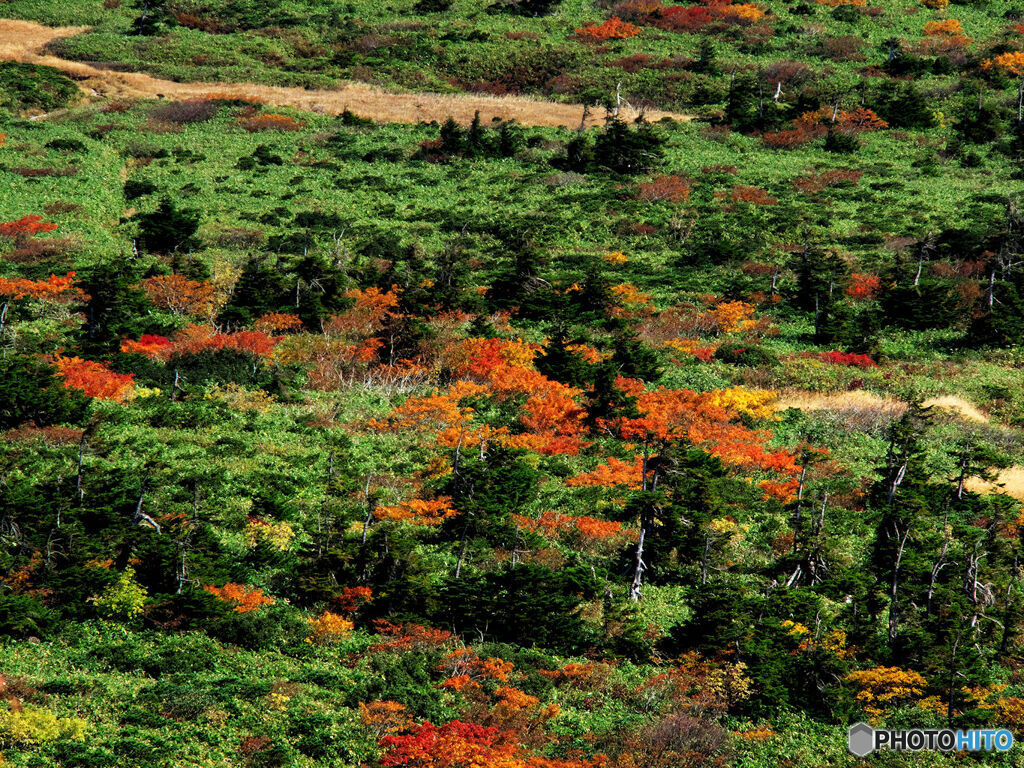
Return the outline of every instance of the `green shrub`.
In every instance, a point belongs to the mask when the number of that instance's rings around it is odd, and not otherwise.
[[[40,110],[49,111],[65,107],[77,99],[80,93],[77,84],[57,69],[38,65],[13,62],[0,62],[0,107],[17,111],[32,110]]]

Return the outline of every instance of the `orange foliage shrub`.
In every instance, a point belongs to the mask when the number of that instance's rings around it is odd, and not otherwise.
[[[64,357],[57,355],[53,362],[64,382],[65,387],[80,390],[89,397],[118,402],[123,402],[131,398],[135,392],[134,374],[118,374],[104,364],[75,357]]]
[[[402,652],[413,650],[434,650],[448,646],[455,641],[455,637],[452,633],[445,630],[426,627],[422,625],[412,623],[396,624],[381,619],[373,621],[374,627],[383,638],[381,642],[371,646],[368,650],[372,652],[383,650]]]
[[[840,112],[837,118],[837,123],[840,130],[856,133],[877,131],[889,127],[887,122],[878,117],[874,111],[866,108],[859,108],[851,112]]]
[[[333,602],[343,613],[350,614],[354,613],[365,603],[372,599],[372,590],[368,587],[356,586],[358,587],[346,587],[337,595],[333,598]]]
[[[927,685],[926,679],[916,672],[895,667],[881,667],[851,672],[846,675],[845,680],[859,689],[855,697],[864,707],[865,711],[874,719],[880,718],[888,709],[907,704],[911,704],[921,697]]]
[[[1024,52],[1016,51],[996,55],[994,58],[984,60],[981,64],[981,69],[987,72],[995,70],[1017,77],[1024,77]]]
[[[32,214],[10,222],[0,223],[0,237],[21,241],[36,235],[53,231],[59,226],[55,223],[43,221],[41,216]]]
[[[353,306],[342,314],[332,316],[324,327],[325,334],[364,338],[378,334],[388,320],[399,316],[397,309],[399,305],[399,289],[393,285],[391,291],[383,292],[374,286],[365,290],[353,289],[346,292],[345,297],[354,300]]]
[[[352,621],[329,611],[324,611],[320,616],[307,619],[311,634],[307,641],[317,643],[330,643],[338,641],[351,632],[354,626]]]
[[[652,313],[655,309],[651,302],[651,297],[649,293],[641,292],[637,287],[630,283],[624,283],[610,287],[610,291],[614,297],[618,306],[612,309],[613,316],[634,318],[643,315]]]
[[[368,704],[359,703],[360,719],[363,725],[367,728],[378,738],[385,734],[392,734],[404,732],[412,726],[412,721],[408,714],[405,706],[398,702],[390,701],[376,701]]]
[[[757,187],[750,186],[736,185],[729,194],[729,199],[733,202],[747,202],[758,205],[773,205],[778,203],[778,199],[770,195],[764,190]],[[716,193],[715,196],[720,199],[725,198],[725,193]]]
[[[924,26],[924,34],[929,37],[940,36],[951,36],[963,34],[963,28],[960,21],[956,18],[937,21],[933,21],[927,22]]]
[[[446,681],[440,686],[459,690],[463,690],[484,680],[491,680],[499,682],[507,682],[514,668],[514,664],[497,657],[480,658],[472,648],[466,647],[455,650],[444,657],[436,667],[446,675]]]
[[[764,11],[752,4],[744,3],[708,2],[712,16],[728,23],[749,25],[760,21],[765,15]]]
[[[75,272],[67,272],[63,278],[52,275],[47,280],[35,281],[19,278],[6,278],[0,277],[0,295],[14,299],[31,298],[46,300],[72,292],[75,298],[82,298],[81,290],[76,289]]]
[[[439,727],[427,722],[418,725],[408,735],[384,735],[380,740],[380,745],[385,751],[379,762],[386,768],[397,766],[408,766],[412,768],[462,768],[490,766],[497,768],[585,768],[593,763],[542,757],[526,752],[512,735],[494,726],[488,727],[454,720]]]
[[[660,176],[647,183],[641,183],[638,188],[637,199],[645,201],[662,201],[674,203],[686,202],[689,198],[691,193],[691,180],[677,175]]]
[[[297,331],[302,329],[302,320],[297,316],[292,314],[280,313],[267,313],[258,318],[253,324],[253,329],[258,332],[266,334],[272,334],[276,332],[289,331]]]
[[[813,171],[797,177],[792,180],[793,186],[800,192],[804,194],[811,194],[823,191],[824,189],[844,183],[857,184],[863,175],[863,171],[847,170],[831,170],[821,172]]]
[[[231,349],[265,358],[270,356],[279,339],[258,331],[243,331],[235,333],[218,333],[212,327],[203,325],[191,325],[177,332],[170,338],[154,335],[145,335],[137,341],[129,340],[123,341],[120,348],[122,352],[143,354],[149,357],[164,360],[175,354],[196,354],[205,350]]]
[[[599,25],[590,25],[575,29],[576,37],[588,42],[600,42],[615,39],[627,39],[640,34],[641,28],[628,22],[623,21],[617,17],[613,17]]]
[[[619,418],[599,421],[600,427],[627,440],[654,441],[670,441],[684,439],[735,467],[792,476],[799,472],[793,455],[785,451],[769,451],[764,447],[771,434],[763,430],[752,430],[736,422],[744,414],[758,418],[773,418],[773,393],[749,391],[739,387],[699,394],[689,390],[673,390],[662,387],[643,392],[635,381],[619,379],[619,388],[636,397],[640,418]],[[644,469],[643,458],[638,456],[630,463],[612,457],[593,471],[567,480],[569,486],[598,485],[606,486],[625,485],[632,488],[642,487]]]
[[[638,456],[631,462],[624,461],[611,456],[593,471],[567,479],[566,484],[571,487],[592,486],[612,487],[622,485],[632,489],[637,489],[641,487],[642,481],[643,459]]]
[[[443,355],[446,367],[452,368],[462,379],[454,383],[446,393],[410,398],[383,420],[371,420],[367,427],[389,431],[404,430],[434,432],[438,444],[447,447],[478,445],[481,441],[496,440],[510,447],[523,448],[547,454],[576,453],[587,444],[582,440],[584,409],[575,402],[581,391],[549,379],[532,368],[532,360],[540,347],[519,341],[472,338],[455,344]],[[521,411],[520,421],[529,431],[513,436],[506,427],[475,426],[472,422],[473,408],[461,405],[460,401],[486,394],[504,400],[517,395],[528,395]]]
[[[871,274],[855,272],[851,274],[851,284],[846,288],[845,293],[848,297],[860,301],[868,301],[875,298],[881,286],[881,282],[879,277]]]
[[[698,340],[678,338],[666,341],[664,345],[670,349],[690,355],[705,362],[710,362],[717,348],[704,345]]]
[[[259,589],[248,590],[241,584],[229,582],[222,587],[216,587],[212,585],[204,586],[205,590],[221,601],[234,604],[233,611],[239,613],[246,613],[254,611],[266,605],[270,605],[275,602],[272,598],[266,595]]]
[[[875,131],[888,128],[888,124],[870,109],[859,108],[851,112],[837,111],[833,122],[833,107],[823,107],[817,110],[804,113],[793,121],[793,128],[763,135],[762,139],[766,145],[776,148],[789,148],[805,144],[826,134],[830,126],[835,130],[850,134]]]
[[[285,131],[299,131],[306,125],[305,121],[284,115],[271,113],[245,118],[240,118],[237,123],[248,132],[257,132],[270,130]]]
[[[194,281],[176,273],[168,276],[156,276],[142,281],[141,285],[152,303],[159,308],[169,310],[176,315],[188,315],[206,317],[212,313],[215,288],[212,284],[201,281]]]
[[[427,500],[413,499],[394,506],[379,506],[374,511],[374,516],[379,520],[403,521],[417,526],[440,525],[444,520],[459,514],[451,505],[451,497],[441,497],[434,500]]]
[[[712,332],[725,333],[739,333],[754,327],[755,323],[753,319],[755,310],[753,306],[745,302],[739,301],[721,302],[703,316],[712,323]]]
[[[585,541],[593,542],[612,539],[623,533],[622,523],[588,516],[571,516],[552,511],[544,511],[537,519],[519,515],[512,515],[513,522],[522,529],[542,534],[549,537],[564,534],[576,534]]]

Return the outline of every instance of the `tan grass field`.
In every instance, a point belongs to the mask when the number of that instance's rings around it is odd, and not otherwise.
[[[1001,492],[1020,500],[1024,501],[1024,466],[1016,465],[1000,471],[995,483],[986,483],[974,477],[965,482],[966,489],[982,493]]]
[[[578,127],[583,115],[582,105],[562,104],[521,97],[501,97],[473,94],[414,93],[389,91],[360,82],[347,82],[332,90],[307,90],[302,88],[270,86],[250,83],[241,84],[198,82],[180,83],[139,73],[116,72],[46,54],[42,49],[51,41],[85,32],[87,27],[52,28],[26,21],[0,19],[0,59],[45,65],[60,69],[78,80],[83,93],[89,98],[166,98],[178,100],[201,98],[211,96],[260,99],[268,104],[336,115],[347,109],[358,116],[384,122],[444,121],[450,116],[462,124],[469,124],[477,111],[485,126],[496,119],[514,120],[524,125]],[[667,117],[682,121],[691,119],[687,115],[652,110],[645,113],[651,122]],[[604,120],[600,110],[592,110],[586,127],[600,124]],[[636,115],[623,112],[627,119]]]
[[[894,418],[898,417],[906,411],[906,404],[900,399],[880,395],[864,390],[855,390],[850,392],[822,393],[795,391],[784,393],[780,396],[778,403],[779,409],[794,408],[805,410],[831,410],[839,412],[852,411],[875,411],[886,416]],[[921,405],[950,412],[953,416],[962,420],[977,423],[986,423],[990,420],[984,413],[966,399],[953,395],[944,395],[926,400]]]
[[[865,390],[854,390],[849,392],[826,393],[799,391],[792,391],[781,393],[777,405],[779,409],[794,408],[802,410],[830,410],[839,412],[850,411],[875,411],[895,419],[905,412],[907,404],[896,398],[884,397]]]

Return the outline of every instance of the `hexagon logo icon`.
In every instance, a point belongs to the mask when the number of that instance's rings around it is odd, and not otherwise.
[[[848,748],[850,753],[858,757],[864,757],[874,751],[874,728],[867,724],[859,721],[848,729]]]

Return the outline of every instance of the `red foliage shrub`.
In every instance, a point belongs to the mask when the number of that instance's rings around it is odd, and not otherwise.
[[[680,32],[694,32],[706,26],[712,19],[711,11],[707,7],[697,6],[672,6],[662,11],[659,18],[654,20],[654,25],[662,29]]]
[[[854,366],[862,368],[875,368],[879,365],[867,355],[854,353],[847,353],[840,351],[831,351],[827,352],[818,353],[817,357],[824,362],[836,365]]]
[[[607,62],[605,66],[617,67],[628,73],[635,73],[640,70],[649,67],[653,60],[652,56],[645,54],[637,54],[616,60]]]
[[[0,236],[18,241],[43,233],[47,233],[57,229],[57,224],[43,221],[41,216],[32,213],[15,221],[0,223]]]
[[[691,183],[689,179],[675,175],[669,176],[660,176],[647,183],[641,183],[638,188],[637,199],[650,202],[657,201],[663,201],[675,203],[685,202],[689,199],[691,191]]]
[[[752,186],[736,185],[729,194],[722,192],[715,193],[715,197],[719,199],[725,199],[726,197],[733,202],[746,202],[758,205],[773,205],[778,203],[778,199],[769,195],[766,191],[760,188]]]
[[[846,295],[856,300],[866,301],[875,298],[881,285],[880,278],[871,274],[854,272],[851,276],[852,281],[845,291]]]
[[[826,188],[849,182],[853,185],[857,184],[863,175],[863,171],[841,170],[822,171],[824,172],[811,171],[805,175],[796,177],[792,181],[793,186],[800,192],[804,194],[813,194],[821,191]]]

